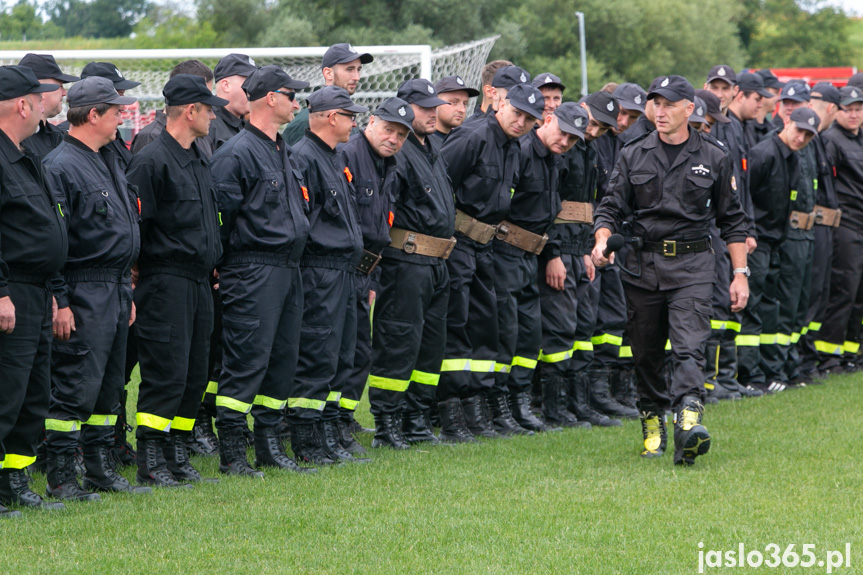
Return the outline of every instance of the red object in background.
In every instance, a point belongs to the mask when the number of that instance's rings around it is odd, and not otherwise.
[[[806,81],[810,86],[823,81],[829,82],[840,88],[847,85],[848,79],[857,72],[856,67],[850,66],[844,67],[824,67],[802,68],[769,68],[778,79],[783,82],[793,79],[801,79]]]

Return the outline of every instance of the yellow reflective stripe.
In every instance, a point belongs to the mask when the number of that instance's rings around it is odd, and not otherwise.
[[[482,360],[472,359],[470,363],[472,372],[491,373],[495,372],[496,362],[492,360]]]
[[[855,342],[845,341],[843,345],[844,351],[849,353],[856,354],[859,350],[860,344]]]
[[[341,396],[341,392],[331,391],[328,395],[326,401],[331,402],[337,402],[340,400]]]
[[[209,381],[205,391],[205,393],[214,394],[214,395],[218,393],[218,382],[216,381]]]
[[[353,411],[356,411],[359,401],[353,400],[347,399],[349,398],[342,397],[339,402],[340,407]]]
[[[737,335],[735,339],[735,344],[739,347],[756,347],[760,345],[760,335]]]
[[[801,333],[796,332],[791,334],[790,341],[791,344],[796,344],[799,340],[801,336]]]
[[[2,467],[6,469],[23,469],[33,464],[36,460],[36,456],[27,456],[12,454],[6,454]]]
[[[431,373],[414,370],[411,375],[411,381],[421,384],[426,385],[433,386],[437,386],[439,382],[440,375],[435,373]]]
[[[45,419],[45,429],[50,431],[69,432],[79,431],[82,423],[76,420],[70,421],[51,419]]]
[[[575,341],[573,348],[574,351],[592,351],[594,348],[592,343],[588,341]]]
[[[796,190],[791,190],[790,195],[790,197],[791,201],[795,201],[797,199],[798,191]]]
[[[224,407],[241,413],[248,414],[251,410],[252,404],[244,402],[225,396],[217,395],[215,402],[216,407]]]
[[[539,357],[539,361],[546,363],[555,363],[567,360],[572,358],[572,349],[568,350],[564,350],[564,351],[551,354],[545,354],[541,352]]]
[[[411,380],[403,380],[388,378],[372,375],[370,375],[368,381],[369,387],[380,389],[401,392],[405,392],[408,388]]]
[[[715,385],[712,383],[706,382],[705,381],[704,386],[706,390],[711,390],[715,389]]]
[[[82,422],[83,425],[94,426],[112,426],[116,425],[118,417],[117,415],[100,414],[94,414],[86,421]]]
[[[791,341],[791,336],[787,334],[775,333],[777,334],[760,334],[759,340],[761,345],[790,345]]]
[[[269,408],[275,410],[280,410],[284,408],[287,403],[287,400],[281,400],[274,398],[266,396],[261,395],[257,395],[253,401],[253,405],[258,405]]]
[[[323,411],[325,406],[326,401],[304,398],[289,398],[288,403],[288,408],[300,408],[311,409],[319,411]]]
[[[222,226],[223,226],[222,214],[220,210],[218,213],[219,223],[220,228]]]
[[[442,361],[441,372],[460,371],[471,371],[471,359],[445,359]]]
[[[168,419],[150,414],[138,412],[136,415],[136,422],[139,427],[142,426],[148,427],[162,431],[167,432],[171,430],[172,421]]]
[[[538,363],[537,359],[532,359],[519,356],[514,356],[512,362],[513,367],[517,366],[522,367],[529,369],[535,369]]]
[[[711,320],[711,329],[716,330],[731,330],[736,332],[740,332],[741,326],[739,322],[720,320]]]
[[[618,346],[622,345],[622,337],[613,335],[613,334],[604,333],[598,336],[594,336],[591,338],[591,342],[593,345],[610,344]]]
[[[194,418],[185,418],[177,416],[172,420],[171,428],[180,431],[190,431],[194,428],[195,420]]]
[[[633,357],[632,353],[632,349],[631,346],[621,346],[619,352],[619,357],[622,358],[629,358]]]
[[[800,336],[804,336],[808,333],[809,329],[808,326],[804,326],[802,329],[801,327]]]
[[[817,332],[821,329],[822,323],[813,321],[809,324],[808,329],[810,331]]]
[[[670,340],[667,340],[665,346],[665,351],[669,351],[672,349]]]
[[[507,364],[503,364],[495,362],[495,364],[494,368],[495,372],[504,373],[509,373],[511,365]]]
[[[819,340],[815,340],[814,345],[816,351],[832,355],[843,355],[843,344],[837,344]]]

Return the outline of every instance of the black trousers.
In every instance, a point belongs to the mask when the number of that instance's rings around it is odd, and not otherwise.
[[[711,331],[706,346],[717,349],[715,353],[705,354],[714,359],[713,363],[705,367],[705,384],[709,389],[718,384],[735,388],[738,369],[736,341],[741,328],[741,314],[731,312],[729,287],[732,280],[732,264],[726,243],[719,237],[717,232],[711,236],[715,255],[715,267],[712,300]]]
[[[209,364],[208,368],[209,380],[203,396],[200,412],[212,418],[216,416],[216,397],[218,393],[218,384],[222,368],[223,349],[222,344],[222,310],[221,295],[219,289],[210,289],[213,300],[214,318],[214,326],[210,342]],[[214,278],[210,282],[220,282]]]
[[[780,273],[781,269],[779,243],[759,241],[757,249],[747,258],[751,273],[749,280],[750,295],[746,308],[742,311],[741,334],[737,339],[739,363],[738,380],[745,385],[761,385],[773,381],[781,369],[781,363],[777,364],[776,357],[771,346],[778,332],[779,312],[779,304],[777,293]],[[766,350],[767,357],[762,357]]]
[[[446,324],[450,290],[449,274],[445,260],[419,256],[417,263],[385,258],[380,262],[381,273],[377,298],[374,311],[371,374],[369,378],[369,397],[372,414],[377,415],[394,413],[402,409],[413,412],[428,410],[435,400],[446,341]]]
[[[813,262],[811,274],[809,301],[808,311],[804,319],[804,331],[798,345],[801,364],[800,370],[804,374],[812,374],[816,369],[818,362],[818,351],[814,343],[820,338],[821,325],[825,318],[830,291],[831,266],[832,262],[834,228],[820,225],[813,227],[815,234]]]
[[[222,318],[222,368],[216,400],[217,426],[220,430],[246,427],[246,414],[251,412],[257,428],[277,427],[281,419],[282,410],[287,404],[297,365],[299,344],[297,335],[300,331],[303,311],[303,294],[301,274],[298,267],[281,267],[256,263],[237,263],[224,266],[220,273],[220,289],[223,309]]]
[[[580,309],[579,300],[579,288],[586,280],[582,255],[562,254],[561,258],[566,270],[566,276],[564,282],[564,290],[560,291],[551,288],[546,281],[546,265],[539,266],[537,279],[540,298],[541,336],[541,350],[537,369],[540,378],[565,377],[570,369],[575,345],[578,315]]]
[[[822,361],[832,356],[842,355],[842,347],[845,342],[856,342],[860,331],[861,318],[859,306],[855,306],[863,275],[863,232],[841,225],[833,231],[833,247],[832,268],[830,274],[830,294],[825,315],[817,338],[814,343],[822,357]]]
[[[780,303],[777,339],[779,344],[773,347],[777,353],[777,364],[781,371],[778,380],[786,383],[793,380],[800,374],[800,360],[795,348],[800,338],[809,304],[812,263],[814,251],[814,243],[813,239],[789,238],[780,245],[780,276],[777,288],[777,298]]]
[[[122,395],[125,384],[124,365],[132,299],[131,282],[106,281],[69,282],[69,300],[76,327],[67,342],[54,341],[52,350],[51,399],[48,415],[45,423],[49,451],[60,453],[74,451],[79,441],[85,445],[109,445],[113,443],[114,427],[123,408]]]
[[[341,389],[341,396],[339,402],[340,411],[355,412],[364,391],[369,375],[372,361],[371,308],[369,298],[373,283],[371,276],[361,273],[356,273],[354,277],[355,284],[356,314],[356,342],[352,369],[336,372],[334,388]]]
[[[625,328],[627,316],[626,309],[626,302],[620,268],[615,265],[597,268],[595,281],[599,290],[597,306],[596,324],[591,341],[593,345],[595,368],[600,369],[609,369],[615,366],[631,364],[631,360],[627,358],[621,358],[621,348],[629,343]]]
[[[355,274],[354,270],[301,266],[304,303],[299,345],[299,354],[293,389],[288,401],[290,423],[313,423],[323,419],[337,419],[341,390],[335,387],[336,372],[351,370],[353,364],[356,336]]]
[[[589,281],[583,259],[576,268],[577,297],[578,301],[576,333],[573,356],[570,367],[571,371],[583,371],[595,368],[595,357],[593,341],[593,336],[595,332],[599,302],[601,277],[597,274],[593,282]]]
[[[8,286],[12,302],[15,307],[15,327],[11,334],[0,333],[0,450],[4,469],[23,469],[35,462],[37,446],[41,443],[44,421],[48,411],[50,395],[50,373],[52,326],[52,297],[45,284],[34,284],[9,281]]]
[[[141,276],[134,292],[137,313],[136,328],[139,364],[141,376],[136,419],[137,425],[136,436],[138,440],[163,440],[168,432],[186,434],[192,430],[208,380],[208,364],[210,339],[213,328],[213,302],[207,278],[191,279],[164,273]]]
[[[705,395],[703,372],[705,363],[703,349],[710,332],[710,321],[712,284],[704,283],[666,291],[648,290],[628,284],[624,284],[627,301],[628,320],[627,329],[631,338],[640,410],[666,410],[677,405],[685,395],[694,395],[704,401]],[[671,378],[670,387],[664,376],[665,350],[666,339],[671,343]]]

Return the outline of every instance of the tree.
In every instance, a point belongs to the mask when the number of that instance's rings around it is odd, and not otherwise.
[[[46,12],[53,23],[62,28],[67,36],[75,36],[104,38],[127,37],[133,30],[134,25],[145,16],[150,5],[149,0],[52,0],[47,4]]]
[[[50,22],[44,23],[38,13],[36,5],[28,0],[20,0],[9,9],[4,6],[0,12],[0,39],[5,41],[14,40],[23,40],[41,38],[53,38],[62,37],[63,33],[57,26]]]

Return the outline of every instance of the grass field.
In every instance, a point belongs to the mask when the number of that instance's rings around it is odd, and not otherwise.
[[[673,467],[670,452],[657,461],[638,458],[640,429],[635,421],[613,430],[574,430],[465,446],[445,446],[401,453],[374,451],[372,464],[330,468],[310,477],[270,471],[264,480],[225,478],[220,484],[179,491],[160,490],[151,496],[107,495],[101,503],[68,504],[65,512],[25,512],[23,519],[0,522],[0,573],[55,574],[123,573],[127,574],[354,573],[369,574],[472,573],[517,574],[689,574],[698,572],[699,541],[709,550],[761,549],[767,545],[812,544],[819,559],[851,543],[851,566],[833,572],[861,573],[863,451],[859,439],[863,409],[863,375],[833,376],[826,385],[709,407],[704,421],[714,436],[713,450],[692,468]],[[216,458],[196,458],[194,462],[205,475],[218,476]],[[761,569],[781,573],[825,573],[824,568]],[[736,568],[704,571],[722,573],[753,571]],[[359,420],[371,424],[365,402]],[[45,478],[37,474],[36,490],[44,490]]]

